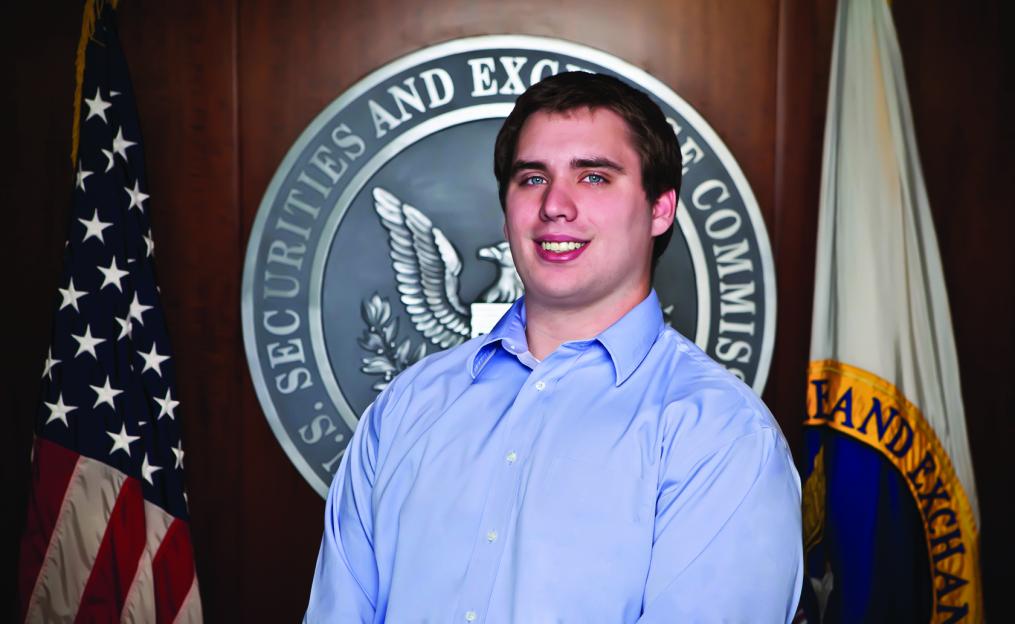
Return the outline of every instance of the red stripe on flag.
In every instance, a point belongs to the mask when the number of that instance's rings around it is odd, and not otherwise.
[[[176,518],[171,524],[152,562],[156,614],[158,623],[170,624],[175,619],[195,577],[192,546],[187,523]]]
[[[119,621],[127,593],[133,581],[146,544],[146,534],[143,493],[139,481],[129,477],[123,483],[112,511],[98,552],[80,602],[75,622]]]
[[[68,487],[79,458],[78,454],[43,438],[36,438],[33,456],[31,489],[26,518],[26,522],[20,549],[18,591],[20,606],[20,620],[24,621],[30,600],[48,549]]]

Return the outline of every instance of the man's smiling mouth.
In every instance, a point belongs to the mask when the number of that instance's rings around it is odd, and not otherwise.
[[[539,244],[543,250],[560,253],[571,251],[584,247],[587,243],[580,241],[540,241]]]

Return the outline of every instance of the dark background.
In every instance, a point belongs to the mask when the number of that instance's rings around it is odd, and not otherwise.
[[[833,0],[627,0],[623,2],[499,0],[249,2],[146,2],[123,0],[119,9],[121,37],[131,67],[147,158],[158,270],[178,371],[196,557],[207,621],[295,621],[305,606],[322,527],[323,502],[290,465],[263,418],[247,372],[239,315],[240,279],[246,242],[263,191],[286,151],[313,117],[356,80],[398,56],[447,39],[488,33],[522,33],[557,37],[597,47],[645,69],[673,88],[706,118],[737,158],[756,194],[771,238],[778,280],[778,336],[765,398],[793,445],[799,445],[809,338],[821,148],[834,13]],[[1004,614],[1005,567],[1013,554],[1013,468],[1010,461],[1015,393],[1007,371],[1015,344],[1012,331],[1015,258],[1011,193],[1015,62],[1010,3],[895,0],[892,6],[906,68],[918,139],[948,286],[982,518],[982,557],[988,613]],[[73,176],[69,159],[75,58],[82,4],[18,2],[6,10],[0,112],[5,144],[0,157],[0,246],[5,356],[0,404],[8,415],[0,451],[5,499],[0,526],[1,577],[13,578],[27,492],[30,441],[68,222]],[[14,584],[2,584],[3,610],[14,603]]]

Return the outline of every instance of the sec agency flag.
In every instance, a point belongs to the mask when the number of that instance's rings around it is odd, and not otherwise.
[[[824,146],[810,367],[808,372],[804,467],[804,533],[807,576],[805,606],[810,622],[981,622],[983,615],[978,549],[978,512],[951,324],[940,258],[917,152],[900,51],[886,0],[840,0],[836,23]]]
[[[117,39],[114,8],[111,3],[87,1],[77,63],[78,84],[72,205],[63,274],[54,312],[53,335],[42,372],[42,390],[35,430],[31,490],[19,560],[19,620],[27,622],[201,622],[202,612],[189,529],[189,515],[184,489],[183,451],[179,420],[182,415],[174,382],[175,367],[155,279],[148,196],[138,119],[123,55]]]

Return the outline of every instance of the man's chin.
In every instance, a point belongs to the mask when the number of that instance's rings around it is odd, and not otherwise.
[[[537,305],[542,308],[549,309],[574,310],[584,308],[594,304],[598,297],[591,284],[572,283],[564,284],[544,284],[526,289],[526,302],[530,305]]]

